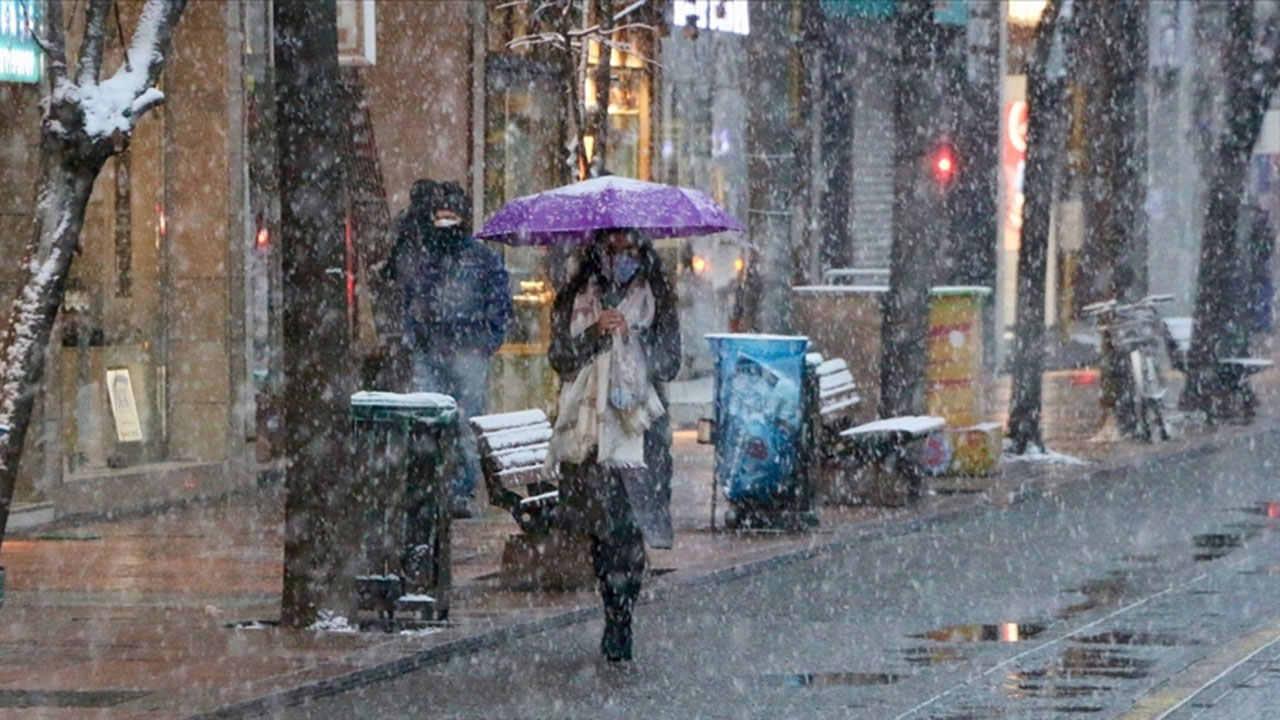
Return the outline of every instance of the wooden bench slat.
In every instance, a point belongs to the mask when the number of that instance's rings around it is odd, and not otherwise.
[[[897,417],[881,419],[853,427],[840,433],[842,437],[854,439],[861,435],[902,433],[915,437],[922,437],[932,432],[942,429],[945,425],[945,419],[932,416],[902,416]]]
[[[821,377],[833,374],[843,370],[848,370],[847,362],[843,359],[834,359],[826,360],[819,364],[815,370],[815,374]]]
[[[544,444],[538,446],[518,449],[510,452],[496,453],[492,456],[493,460],[499,471],[530,467],[540,467],[545,465],[547,455],[548,445]]]
[[[517,487],[532,484],[546,480],[546,474],[543,467],[539,466],[503,471],[496,473],[496,477],[501,484],[505,487]]]
[[[819,399],[824,401],[833,397],[850,394],[857,394],[857,389],[856,385],[850,384],[834,387],[830,389],[819,392]]]
[[[528,497],[521,500],[520,505],[524,507],[550,504],[558,501],[559,495],[559,491],[548,492]]]
[[[1274,364],[1272,360],[1257,358],[1224,358],[1217,361],[1219,364],[1236,366],[1249,369],[1264,369],[1269,368]]]
[[[529,446],[533,446],[548,443],[553,433],[551,426],[547,424],[542,426],[530,426],[501,431],[482,436],[480,440],[488,452],[499,452]]]
[[[847,386],[852,386],[856,383],[851,372],[846,369],[833,373],[818,377],[820,391],[821,390],[825,392],[832,389]]]
[[[530,425],[544,424],[549,422],[545,412],[539,409],[528,410],[472,417],[469,423],[480,433],[485,434]]]
[[[862,398],[858,395],[854,394],[834,402],[828,404],[824,404],[820,409],[820,415],[828,415],[860,404]]]

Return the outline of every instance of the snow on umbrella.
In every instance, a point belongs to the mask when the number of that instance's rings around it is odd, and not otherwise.
[[[537,245],[573,245],[590,243],[596,230],[611,228],[635,228],[645,230],[654,238],[688,237],[727,231],[742,231],[741,225],[705,193],[696,190],[614,176],[604,176],[515,199],[504,206],[484,226],[476,237],[518,246]]]

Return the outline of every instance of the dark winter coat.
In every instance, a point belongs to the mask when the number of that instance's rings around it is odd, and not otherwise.
[[[442,354],[454,351],[481,351],[491,356],[501,344],[513,314],[508,274],[498,253],[467,236],[464,230],[435,228],[427,214],[408,213],[397,220],[396,242],[384,281],[396,284],[401,295],[403,337],[406,344],[425,352]]]
[[[640,471],[607,470],[593,462],[561,466],[560,498],[557,515],[560,526],[571,531],[601,537],[621,532],[628,526],[638,527],[651,547],[671,547],[672,535],[670,504],[672,468],[670,414],[663,414],[644,434],[644,453],[647,469]],[[647,278],[654,296],[655,315],[652,325],[637,332],[637,338],[645,351],[649,376],[666,408],[667,404],[663,384],[675,378],[681,363],[681,346],[676,296],[655,252],[646,245],[638,277]],[[599,263],[592,251],[555,300],[551,314],[551,340],[548,355],[551,367],[559,374],[562,385],[571,381],[595,356],[610,349],[611,336],[589,329],[577,338],[570,335],[570,323],[574,301],[593,275],[599,275]]]

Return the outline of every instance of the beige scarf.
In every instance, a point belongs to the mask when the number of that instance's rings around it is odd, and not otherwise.
[[[644,468],[643,432],[666,411],[648,378],[645,355],[635,333],[652,325],[655,313],[653,293],[647,281],[639,280],[632,284],[617,309],[626,319],[630,334],[614,333],[610,350],[595,357],[561,391],[556,422],[548,454],[548,467],[553,469],[561,462],[582,463],[588,460],[592,449],[596,449],[596,461],[608,467]],[[603,311],[600,288],[594,277],[575,299],[570,325],[570,335],[577,337],[596,324]]]

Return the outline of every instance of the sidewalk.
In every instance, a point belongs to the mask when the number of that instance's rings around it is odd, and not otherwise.
[[[543,594],[500,592],[495,580],[503,538],[515,529],[510,518],[489,507],[476,519],[455,523],[453,626],[443,629],[399,635],[284,630],[270,623],[279,616],[283,510],[278,487],[160,513],[116,521],[27,529],[5,541],[3,556],[9,584],[0,635],[0,719],[239,717],[287,700],[338,690],[406,672],[417,666],[551,627],[596,617],[599,603],[594,593]],[[984,512],[1066,483],[1111,478],[1134,463],[1275,434],[1280,414],[1273,409],[1280,394],[1280,371],[1270,371],[1257,378],[1264,414],[1254,427],[1201,432],[1156,445],[1088,443],[1096,423],[1096,387],[1087,371],[1046,374],[1046,437],[1052,449],[1092,460],[1086,467],[1006,462],[984,492],[949,492],[947,480],[930,483],[935,492],[912,508],[823,507],[819,531],[804,536],[709,533],[712,459],[709,447],[697,445],[690,431],[676,433],[677,474],[672,502],[677,531],[675,548],[652,553],[651,565],[659,574],[647,584],[651,597],[695,591],[699,585],[753,572],[906,529],[907,523]],[[1004,407],[1008,382],[991,389],[996,407]]]

